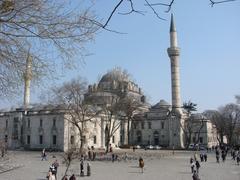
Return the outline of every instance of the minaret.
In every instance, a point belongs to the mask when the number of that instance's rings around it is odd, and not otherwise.
[[[178,47],[177,40],[177,34],[174,22],[173,15],[172,13],[171,17],[170,34],[170,46],[167,50],[168,54],[170,58],[171,64],[171,75],[172,93],[172,108],[173,112],[180,113],[180,114],[182,113],[181,108],[180,86],[180,81],[179,66],[179,62],[180,48]]]
[[[183,130],[182,128],[184,124],[184,120],[181,106],[180,89],[180,83],[179,64],[179,60],[180,50],[177,44],[177,34],[174,22],[173,15],[171,15],[170,36],[170,46],[167,50],[170,58],[171,64],[171,74],[172,94],[172,112],[169,121],[169,146],[174,149],[175,147],[178,148],[183,148],[184,146],[184,135]]]
[[[27,109],[29,105],[30,101],[30,84],[32,77],[32,58],[30,54],[28,52],[28,55],[26,61],[26,69],[24,75],[24,80],[25,84],[24,89],[24,108]]]

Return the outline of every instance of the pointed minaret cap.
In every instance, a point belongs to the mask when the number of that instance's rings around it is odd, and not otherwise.
[[[175,24],[174,21],[173,14],[171,14],[171,19],[170,32],[176,32]]]

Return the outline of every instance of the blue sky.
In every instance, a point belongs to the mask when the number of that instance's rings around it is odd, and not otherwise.
[[[82,76],[87,78],[89,83],[95,83],[99,77],[111,69],[117,66],[127,70],[132,76],[135,81],[149,98],[151,104],[157,103],[161,98],[171,102],[170,62],[166,50],[169,46],[169,35],[170,13],[174,13],[175,22],[178,35],[178,43],[181,50],[180,60],[181,90],[182,102],[190,100],[198,104],[199,112],[208,109],[215,109],[220,106],[230,102],[235,102],[234,95],[240,94],[240,85],[239,81],[240,73],[240,23],[239,19],[240,15],[240,1],[216,5],[211,7],[208,0],[203,0],[199,1],[195,0],[176,0],[169,13],[164,13],[165,7],[161,7],[156,9],[160,16],[166,19],[166,21],[160,20],[146,7],[141,5],[145,2],[138,0],[136,5],[136,9],[148,11],[144,16],[137,14],[131,14],[127,16],[120,15],[116,12],[107,27],[127,34],[120,34],[112,33],[102,30],[97,35],[95,41],[87,45],[87,49],[92,55],[85,58],[85,64],[73,71],[68,73],[63,73],[59,78],[59,82],[68,80],[77,76]],[[117,1],[112,1],[98,0],[93,8],[100,19],[106,20]],[[37,102],[37,97],[40,92],[35,90],[32,94],[32,102]],[[121,6],[120,12],[126,12],[126,6]],[[7,104],[1,103],[0,106],[3,107]],[[10,102],[9,104],[16,104],[16,102]],[[17,103],[21,103],[20,99]]]

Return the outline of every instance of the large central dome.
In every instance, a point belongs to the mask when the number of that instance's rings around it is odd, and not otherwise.
[[[99,83],[106,82],[110,82],[114,81],[119,82],[128,82],[130,81],[129,74],[125,72],[120,69],[115,69],[113,70],[102,76],[102,77]]]

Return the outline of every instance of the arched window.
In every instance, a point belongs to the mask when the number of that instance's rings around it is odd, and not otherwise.
[[[159,132],[157,131],[156,130],[153,134],[154,139],[154,143],[155,145],[159,145]]]
[[[137,137],[137,143],[141,143],[142,141],[142,135],[141,131],[137,131],[136,135]]]

